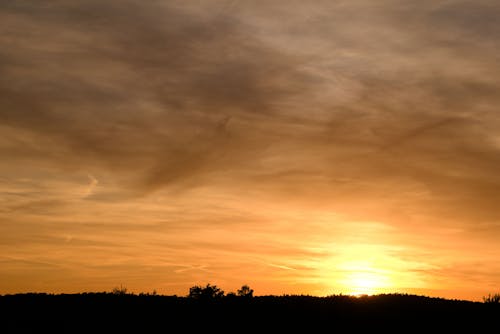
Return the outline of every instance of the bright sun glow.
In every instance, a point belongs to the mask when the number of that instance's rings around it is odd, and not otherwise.
[[[343,287],[343,292],[352,295],[370,295],[382,293],[392,286],[387,272],[373,267],[373,266],[368,263],[358,262],[352,262],[350,263],[344,263],[343,270],[345,274],[343,278],[340,282]]]
[[[377,273],[369,272],[354,272],[350,274],[349,273],[346,284],[350,287],[348,293],[354,295],[371,295],[379,293],[387,286],[387,279],[383,276]]]

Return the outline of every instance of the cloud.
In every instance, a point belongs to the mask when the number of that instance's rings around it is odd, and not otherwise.
[[[477,236],[499,235],[499,142],[498,132],[500,24],[496,18],[500,6],[493,1],[310,1],[268,2],[257,5],[248,1],[151,1],[40,1],[0,3],[0,77],[0,182],[5,230],[23,240],[37,239],[14,227],[21,222],[46,237],[73,213],[75,222],[90,224],[90,230],[77,224],[64,233],[79,241],[79,232],[92,240],[103,231],[116,238],[114,222],[136,220],[163,235],[168,229],[192,231],[209,226],[233,227],[240,221],[242,230],[278,225],[274,212],[298,212],[303,216],[292,223],[310,236],[326,232],[307,230],[315,224],[305,212],[334,212],[347,221],[376,221],[413,233],[421,227],[456,227]],[[264,229],[264,236],[272,235],[281,229]],[[140,225],[127,224],[128,231],[140,230]],[[204,248],[223,247],[219,240]],[[291,263],[277,258],[265,263]]]
[[[84,198],[89,196],[92,195],[92,194],[99,183],[99,181],[93,176],[89,174],[88,175],[89,183],[86,189],[84,190],[83,195]]]
[[[418,183],[453,207],[474,202],[471,212],[481,205],[496,219],[495,211],[488,203],[496,201],[495,193],[498,144],[494,143],[495,106],[499,104],[496,59],[498,25],[491,14],[499,7],[493,2],[429,2],[418,3],[386,1],[376,6],[360,0],[348,4],[317,2],[288,9],[273,3],[256,8],[245,2],[217,2],[213,9],[203,2],[197,7],[175,2],[156,2],[146,5],[131,1],[52,2],[48,5],[31,2],[3,4],[1,13],[5,26],[1,43],[10,45],[2,51],[1,110],[2,127],[9,136],[3,139],[2,152],[14,161],[34,160],[57,169],[90,170],[93,174],[112,170],[124,193],[146,194],[163,188],[182,188],[230,179],[247,185],[268,175],[266,191],[281,187],[280,178],[300,190],[319,179],[352,180],[353,185],[390,182],[395,177]],[[289,21],[277,24],[274,17],[291,16]],[[96,198],[111,198],[96,192]],[[395,194],[403,189],[391,187]]]
[[[4,40],[15,40],[14,46],[3,52],[2,109],[1,119],[4,127],[19,129],[37,141],[53,143],[50,148],[33,146],[44,153],[50,163],[78,168],[103,167],[138,176],[134,187],[155,188],[220,168],[228,152],[233,162],[252,157],[250,150],[260,148],[264,145],[258,137],[252,138],[252,132],[258,132],[255,122],[264,121],[277,111],[273,104],[303,89],[290,84],[301,78],[293,57],[278,51],[253,37],[242,22],[220,15],[200,17],[176,7],[158,3],[143,7],[133,1],[119,3],[111,1],[45,5],[26,3],[22,6],[4,5],[3,16],[13,31],[7,31]],[[18,150],[31,157],[33,148],[23,144]],[[239,146],[248,153],[239,154]]]

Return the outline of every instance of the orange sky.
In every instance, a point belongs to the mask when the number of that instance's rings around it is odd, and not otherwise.
[[[217,1],[61,0],[41,1],[4,1],[0,5],[0,282],[0,294],[33,291],[58,292],[109,291],[120,284],[135,292],[156,290],[160,293],[186,295],[190,286],[211,282],[230,292],[247,283],[259,294],[303,293],[310,294],[402,292],[475,300],[500,289],[500,94],[500,5],[498,1],[372,0],[328,1]]]

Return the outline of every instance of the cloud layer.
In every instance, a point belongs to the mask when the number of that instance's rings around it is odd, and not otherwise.
[[[494,1],[301,1],[256,3],[249,1],[149,1],[34,1],[13,1],[0,5],[0,153],[1,229],[0,245],[11,283],[0,285],[3,290],[28,289],[28,272],[40,270],[47,275],[47,283],[39,289],[55,289],[53,266],[72,272],[75,283],[65,289],[77,289],[110,275],[109,284],[122,273],[139,288],[153,284],[171,284],[175,292],[200,279],[232,277],[227,284],[238,284],[244,266],[262,274],[254,280],[263,290],[277,293],[280,286],[296,292],[328,293],[328,271],[335,273],[350,238],[376,223],[387,227],[353,242],[361,244],[381,244],[380,259],[389,257],[395,266],[387,271],[422,275],[417,288],[441,289],[437,274],[445,270],[458,279],[454,287],[474,287],[464,273],[478,263],[488,269],[470,276],[482,278],[485,288],[498,283],[499,267],[494,240],[500,238],[500,141],[499,96],[500,6]],[[84,254],[108,250],[99,265],[86,263]],[[156,272],[142,279],[126,274],[144,267]],[[410,253],[413,267],[397,269],[402,254]],[[464,243],[479,253],[462,263]],[[55,251],[63,242],[72,261]],[[398,288],[412,288],[410,280],[402,277]],[[201,232],[212,237],[209,243],[196,236]],[[75,278],[85,271],[87,280]],[[466,298],[479,298],[472,291]],[[267,246],[279,239],[275,248]]]

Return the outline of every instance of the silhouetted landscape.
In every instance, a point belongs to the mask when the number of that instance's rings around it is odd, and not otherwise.
[[[153,332],[157,333],[202,331],[207,332],[237,332],[253,331],[260,332],[294,330],[321,332],[335,332],[343,328],[348,328],[353,331],[375,329],[382,329],[399,331],[472,328],[476,331],[481,328],[497,328],[500,315],[499,295],[485,297],[483,303],[403,294],[384,294],[372,296],[361,296],[335,295],[324,297],[300,295],[266,296],[253,296],[253,290],[244,285],[237,293],[224,294],[217,286],[192,287],[188,296],[165,296],[154,293],[129,294],[125,288],[117,288],[110,292],[71,294],[61,294],[31,293],[0,296],[3,333],[68,332]]]

